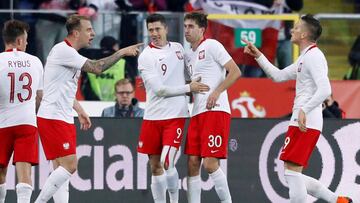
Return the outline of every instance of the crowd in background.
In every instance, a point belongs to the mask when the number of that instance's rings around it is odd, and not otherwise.
[[[30,25],[28,53],[38,56],[45,65],[46,58],[52,46],[65,38],[66,32],[64,24],[69,13],[60,11],[71,11],[90,17],[94,22],[95,31],[98,37],[93,42],[92,48],[80,50],[81,54],[91,59],[98,59],[110,55],[120,48],[139,42],[139,36],[143,35],[143,30],[139,30],[139,12],[154,12],[158,11],[179,12],[186,12],[194,9],[194,2],[200,5],[199,1],[192,1],[193,5],[187,0],[78,0],[14,0],[13,6],[9,1],[0,1],[0,9],[11,9],[11,5],[15,9],[29,9],[55,11],[48,13],[14,13],[15,18],[26,21]],[[113,101],[118,101],[119,96],[132,96],[123,94],[119,95],[117,92],[118,83],[124,79],[130,81],[132,88],[136,88],[135,83],[135,79],[138,75],[136,58],[126,57],[116,64],[110,69],[100,75],[96,75],[89,73],[83,73],[80,85],[83,100]],[[292,63],[292,49],[290,41],[290,30],[292,26],[291,22],[283,20],[276,38],[277,46],[274,52],[277,58],[274,58],[279,68],[283,68]],[[303,0],[268,0],[264,1],[256,0],[244,0],[247,2],[255,3],[270,8],[277,4],[282,5],[283,13],[299,12],[303,6]],[[237,64],[241,67],[244,77],[267,77],[261,69],[250,64]],[[179,33],[177,28],[171,28],[173,33],[169,33],[170,40],[177,41],[181,41],[183,36]],[[113,14],[109,22],[105,17],[98,14],[99,11],[122,11],[116,14]],[[0,13],[0,26],[13,15],[6,13]],[[96,23],[103,27],[102,23],[110,23],[111,30],[96,29]],[[137,102],[135,98],[131,98],[131,106],[136,107]],[[112,111],[112,115],[128,115],[117,111]],[[354,1],[355,9],[359,7],[359,1]],[[359,67],[357,61],[351,65],[355,67]],[[169,23],[169,26],[177,26],[175,20],[174,23]],[[354,80],[358,74],[351,72]],[[4,47],[1,39],[0,47]],[[332,103],[324,107],[332,106]]]

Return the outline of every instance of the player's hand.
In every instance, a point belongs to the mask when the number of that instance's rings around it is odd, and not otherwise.
[[[200,84],[201,78],[202,77],[199,77],[191,81],[189,85],[190,85],[190,91],[196,93],[202,93],[207,92],[211,89],[210,88],[208,85],[201,83]]]
[[[91,126],[92,125],[89,115],[84,112],[85,113],[78,114],[78,118],[80,123],[80,129],[83,130],[88,130]]]
[[[303,110],[301,109],[299,110],[298,119],[298,123],[300,131],[305,132],[307,131],[306,124],[306,116]]]
[[[209,96],[207,100],[206,108],[209,110],[210,110],[216,106],[217,105],[216,102],[218,99],[220,95],[220,92],[219,92],[215,90],[215,91],[212,92]]]
[[[123,48],[119,50],[122,54],[122,55],[127,56],[136,56],[140,53],[140,49],[139,48],[145,44],[143,43],[139,43],[134,45],[133,45]]]
[[[241,39],[243,42],[247,44],[244,49],[244,53],[248,54],[254,57],[255,58],[256,58],[260,57],[262,53],[251,43],[248,41],[244,39]]]

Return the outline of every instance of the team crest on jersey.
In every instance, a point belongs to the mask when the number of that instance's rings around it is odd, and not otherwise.
[[[201,50],[199,53],[199,58],[198,56],[199,60],[201,60],[205,58],[205,50]]]
[[[176,51],[176,54],[179,60],[183,60],[184,57],[183,56],[181,52],[180,51]]]
[[[139,148],[142,148],[143,146],[143,142],[141,141],[140,140],[138,144]]]
[[[301,72],[302,66],[303,63],[301,61],[298,67],[297,72]]]

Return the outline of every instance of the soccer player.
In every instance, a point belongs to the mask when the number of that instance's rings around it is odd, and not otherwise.
[[[81,71],[91,72],[97,74],[99,74],[109,68],[121,58],[125,56],[134,56],[138,54],[138,48],[141,44],[131,46],[121,49],[110,56],[99,60],[90,60],[82,56],[78,52],[79,49],[89,46],[95,35],[90,21],[87,17],[76,15],[72,15],[67,19],[66,26],[68,34],[64,41],[55,45],[50,52],[45,66],[44,81],[44,94],[38,114],[38,121],[40,137],[47,160],[52,160],[55,169],[47,179],[35,203],[40,203],[47,202],[55,193],[58,189],[63,192],[58,195],[62,202],[68,202],[68,181],[77,168],[76,145],[76,136],[75,127],[73,123],[72,108],[78,113],[79,121],[82,129],[87,130],[92,125],[89,117],[75,98],[78,80]]]
[[[185,119],[188,115],[188,108],[185,93],[192,92],[205,92],[209,90],[208,86],[199,82],[199,77],[189,84],[185,84],[184,51],[181,44],[174,42],[169,42],[167,39],[168,32],[165,17],[159,14],[151,14],[146,20],[148,32],[150,36],[151,42],[140,55],[138,61],[138,67],[146,89],[146,106],[138,146],[138,152],[148,154],[152,174],[151,189],[155,203],[166,203],[166,189],[168,189],[171,203],[178,203],[178,187],[179,179],[174,160],[181,143]]]
[[[17,200],[18,203],[30,203],[31,195],[33,190],[31,176],[31,165],[38,165],[38,135],[36,119],[36,110],[42,97],[43,75],[43,66],[40,60],[36,57],[26,53],[27,40],[29,25],[23,22],[16,20],[10,20],[5,23],[2,31],[2,35],[5,46],[5,52],[0,53],[0,79],[1,83],[0,88],[0,146],[0,203],[4,203],[6,194],[5,181],[8,163],[13,152],[13,164],[15,164],[18,183],[16,186]]]
[[[201,195],[201,181],[199,173],[202,159],[205,169],[209,174],[214,183],[216,192],[222,203],[230,203],[232,202],[226,176],[221,169],[218,160],[227,158],[227,149],[230,126],[230,109],[226,90],[241,76],[240,70],[221,43],[213,39],[205,39],[204,34],[207,27],[207,16],[199,12],[185,14],[184,21],[185,40],[191,44],[191,49],[186,51],[185,58],[186,66],[191,75],[191,78],[201,77],[202,82],[210,86],[210,90],[207,94],[198,93],[194,94],[194,104],[186,139],[185,152],[188,156],[188,176],[187,183],[188,187],[187,194],[189,203],[200,203]]]
[[[293,108],[293,113],[291,118],[283,147],[281,152],[280,159],[284,161],[285,169],[285,178],[288,184],[290,200],[291,203],[301,203],[306,202],[307,194],[320,198],[332,203],[347,203],[352,202],[351,198],[338,196],[325,187],[317,180],[302,173],[303,168],[307,166],[309,158],[313,150],[320,135],[323,126],[322,111],[322,103],[327,97],[331,95],[331,88],[328,76],[328,68],[326,59],[321,50],[317,47],[316,43],[322,32],[322,28],[319,21],[310,15],[303,15],[291,31],[291,41],[300,47],[301,53],[297,61],[284,69],[280,70],[271,64],[263,54],[252,44],[245,40],[243,40],[247,45],[244,52],[253,56],[264,71],[275,81],[279,82],[294,79],[296,79],[296,95]]]

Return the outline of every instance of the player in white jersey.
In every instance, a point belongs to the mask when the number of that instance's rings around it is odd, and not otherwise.
[[[185,14],[184,23],[184,27],[186,40],[191,44],[191,49],[186,51],[185,58],[186,67],[189,71],[192,78],[201,77],[202,82],[210,86],[210,90],[207,94],[199,93],[194,94],[194,104],[186,139],[185,152],[188,156],[188,177],[187,182],[188,188],[187,193],[189,203],[200,203],[201,195],[201,181],[199,173],[202,159],[205,169],[209,174],[214,183],[216,191],[221,202],[226,203],[232,202],[230,193],[226,177],[219,165],[219,160],[227,158],[227,146],[230,128],[230,109],[226,90],[241,76],[240,70],[221,43],[213,39],[205,39],[204,34],[207,27],[207,16],[199,12]]]
[[[77,112],[80,124],[82,129],[86,130],[92,125],[89,117],[75,98],[75,94],[77,90],[77,83],[81,71],[90,72],[97,74],[101,73],[109,68],[121,58],[125,56],[134,56],[138,54],[138,48],[141,44],[131,46],[121,49],[110,56],[99,60],[90,60],[80,55],[77,51],[82,48],[89,46],[95,34],[89,19],[87,17],[76,15],[72,15],[67,19],[66,26],[68,34],[64,41],[55,45],[50,52],[45,66],[44,81],[44,94],[38,114],[38,123],[40,136],[45,154],[48,160],[52,160],[55,169],[47,179],[35,203],[41,203],[46,202],[54,195],[55,202],[68,202],[68,182],[71,176],[77,169],[76,146],[76,136],[75,127],[73,123],[72,108]]]
[[[171,203],[178,203],[178,185],[179,179],[174,160],[181,143],[185,119],[188,115],[188,108],[185,93],[192,92],[204,92],[209,90],[208,86],[198,82],[199,78],[189,84],[185,85],[184,52],[183,47],[178,43],[167,41],[167,28],[164,16],[157,14],[151,14],[146,20],[148,32],[150,36],[151,42],[140,55],[138,61],[138,67],[146,89],[146,106],[138,146],[138,152],[148,154],[150,162],[152,177],[151,189],[155,203],[166,203],[166,189],[168,190]]]
[[[353,202],[350,198],[337,195],[324,186],[317,180],[302,174],[303,167],[307,167],[309,158],[316,144],[323,126],[322,109],[322,103],[331,93],[331,88],[328,76],[328,68],[325,56],[317,46],[316,43],[322,32],[322,28],[319,21],[310,15],[303,15],[291,31],[291,41],[299,46],[301,51],[301,55],[294,63],[282,70],[280,70],[271,64],[263,54],[253,45],[247,41],[243,40],[247,45],[244,52],[254,56],[261,67],[273,80],[277,82],[296,79],[296,95],[293,108],[293,113],[289,125],[289,127],[281,153],[280,159],[284,161],[285,169],[285,178],[288,184],[290,200],[291,203],[301,203],[306,202],[307,194],[320,198],[332,203],[344,203]]]
[[[25,53],[26,48],[29,25],[23,22],[16,20],[10,20],[5,23],[2,31],[2,35],[5,46],[5,52],[0,53],[0,79],[1,83],[0,88],[0,146],[0,203],[4,203],[6,194],[5,181],[8,163],[13,153],[13,164],[15,164],[18,183],[16,186],[17,200],[18,203],[30,203],[32,191],[31,166],[38,164],[38,136],[36,120],[36,110],[42,97],[43,75],[43,66],[38,58],[29,54]]]

